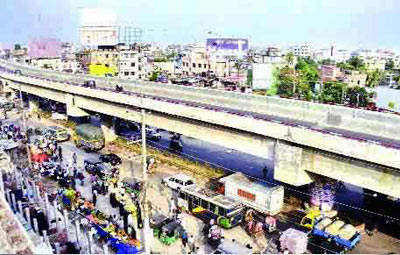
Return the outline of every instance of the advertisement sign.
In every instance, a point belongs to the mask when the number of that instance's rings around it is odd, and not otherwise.
[[[206,44],[208,50],[215,51],[220,51],[218,50],[227,51],[231,51],[246,52],[249,48],[248,39],[234,38],[208,38]]]
[[[60,57],[61,51],[61,43],[56,39],[44,38],[40,38],[42,39],[34,40],[30,40],[28,43],[28,55],[32,58],[53,58]]]

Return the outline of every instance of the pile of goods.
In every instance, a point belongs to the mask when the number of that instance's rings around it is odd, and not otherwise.
[[[289,253],[294,254],[302,254],[306,252],[307,251],[307,247],[308,241],[307,234],[301,231],[291,228],[290,228],[285,231],[282,234],[279,239],[281,245],[281,249],[289,251]]]

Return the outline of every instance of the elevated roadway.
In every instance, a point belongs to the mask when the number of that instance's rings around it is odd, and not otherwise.
[[[275,178],[293,185],[301,185],[311,182],[314,177],[308,173],[314,173],[354,184],[396,197],[400,197],[400,178],[399,174],[400,164],[400,141],[392,138],[391,132],[400,128],[400,117],[393,114],[369,112],[363,110],[282,99],[271,98],[212,90],[144,82],[140,83],[115,79],[96,78],[97,89],[82,88],[83,81],[94,78],[85,76],[67,75],[55,72],[33,69],[2,62],[3,66],[11,71],[16,69],[21,70],[22,75],[16,75],[4,69],[0,76],[4,84],[13,89],[21,89],[28,93],[44,97],[67,104],[67,112],[89,110],[136,121],[140,120],[139,109],[151,110],[153,114],[149,117],[148,124],[266,158],[275,159]],[[114,90],[116,84],[123,85],[124,91],[119,93]],[[354,123],[354,128],[341,128],[346,123]],[[381,121],[382,128],[378,129],[377,122]],[[366,117],[370,117],[371,127]],[[373,133],[374,125],[378,130]]]

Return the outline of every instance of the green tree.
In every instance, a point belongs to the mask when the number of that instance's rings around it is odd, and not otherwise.
[[[272,96],[277,95],[278,91],[279,81],[280,72],[279,68],[274,68],[272,72],[272,84],[270,88],[268,89],[267,94],[267,95]]]
[[[288,52],[290,53],[286,54],[285,59],[287,65],[292,66],[294,62],[294,54],[292,52]]]
[[[346,95],[346,99],[349,103],[351,105],[355,106],[359,106],[364,107],[368,105],[369,101],[369,95],[365,88],[356,86],[357,87],[351,87],[347,89]]]
[[[388,108],[392,110],[394,110],[396,106],[395,102],[391,101],[388,103]]]
[[[365,66],[364,62],[360,57],[354,56],[352,57],[348,60],[348,64],[353,67],[353,70],[361,70],[366,67]]]
[[[151,76],[149,77],[149,81],[157,81],[158,75],[159,77],[159,72],[152,72]]]
[[[367,78],[367,87],[368,87],[372,88],[377,86],[382,79],[384,73],[381,71],[377,69],[376,70],[369,72]]]
[[[393,70],[394,68],[394,61],[391,59],[385,63],[385,70]]]
[[[319,100],[325,103],[329,102],[333,103],[342,104],[343,102],[343,95],[346,89],[346,85],[345,83],[337,82],[326,82],[328,83],[324,83],[322,92],[321,93],[319,97]]]
[[[20,50],[21,49],[21,45],[19,44],[15,44],[14,46],[14,50]]]
[[[324,59],[320,61],[320,64],[323,65],[334,65],[335,63],[335,61],[330,59]]]
[[[288,66],[286,66],[279,70],[277,86],[277,94],[280,95],[289,97],[293,97],[293,92],[296,81],[296,71]]]

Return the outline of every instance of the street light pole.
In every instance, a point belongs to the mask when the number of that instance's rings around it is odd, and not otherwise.
[[[20,105],[22,117],[23,124],[23,128],[25,135],[27,139],[26,147],[28,158],[29,169],[30,168],[32,171],[32,164],[30,150],[29,143],[29,139],[27,131],[26,121],[24,108],[23,105],[23,100],[22,95],[21,84],[19,84],[19,89]]]
[[[142,116],[141,130],[142,140],[142,159],[143,181],[144,184],[143,189],[143,217],[144,221],[143,228],[143,238],[142,238],[144,246],[144,250],[145,254],[149,254],[151,245],[150,242],[151,242],[151,238],[149,234],[150,232],[149,216],[147,200],[147,188],[148,184],[147,179],[147,166],[146,153],[147,155],[146,148],[146,131],[145,116],[145,112],[144,108],[141,112]]]

